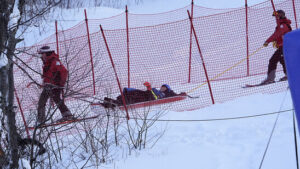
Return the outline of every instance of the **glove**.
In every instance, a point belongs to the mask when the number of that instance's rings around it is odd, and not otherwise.
[[[272,43],[274,48],[279,48],[279,46],[278,46],[276,41],[273,41]]]
[[[265,47],[267,47],[268,46],[268,42],[266,42],[262,45]]]

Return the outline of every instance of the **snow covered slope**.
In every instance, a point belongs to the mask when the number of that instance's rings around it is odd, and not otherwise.
[[[155,168],[160,169],[180,169],[184,168],[191,169],[254,169],[259,168],[266,147],[277,116],[277,114],[249,118],[228,120],[196,121],[187,121],[191,120],[218,119],[254,115],[268,113],[291,109],[292,105],[289,91],[271,95],[264,95],[260,94],[241,98],[233,101],[208,107],[200,110],[188,112],[169,112],[164,119],[176,120],[188,120],[184,121],[157,122],[157,129],[164,125],[168,126],[166,133],[153,148],[137,153],[137,156],[131,156],[126,160],[117,162],[110,168],[129,169],[151,169]],[[278,120],[272,139],[263,164],[262,168],[267,169],[280,169],[285,168],[292,169],[296,169],[292,116],[293,111],[289,111],[280,114]]]
[[[256,115],[275,112],[292,109],[292,103],[289,91],[285,92],[270,95],[258,94],[244,97],[228,102],[193,111],[179,112],[169,112],[162,119],[177,120],[188,120],[186,121],[168,121],[157,122],[155,128],[159,130],[167,125],[167,129],[165,134],[154,147],[140,151],[124,159],[120,159],[104,167],[106,168],[117,169],[212,169],[255,169],[259,168],[265,150],[272,130],[278,114],[247,118],[227,120],[200,121],[202,120],[227,118]],[[293,129],[293,111],[288,111],[280,114],[267,152],[265,158],[262,168],[267,169],[296,169]],[[129,9],[137,13],[154,13],[166,11],[179,8],[189,4],[190,0],[167,0],[161,1],[157,0],[149,1],[145,1],[144,5],[136,6],[130,6]],[[59,18],[59,29],[66,29],[83,20],[83,9],[75,9],[71,11],[65,11],[64,18]],[[232,8],[244,6],[244,1],[240,0],[232,0],[228,1],[216,0],[205,1],[195,0],[195,4],[215,8]],[[54,19],[47,23],[49,26],[49,34],[38,35],[37,31],[33,29],[25,35],[27,46],[35,43],[48,36],[54,32]],[[89,18],[101,18],[115,15],[124,11],[100,7],[102,8],[87,9]],[[261,2],[261,0],[249,1],[249,6]],[[39,36],[39,39],[30,39],[34,36]],[[188,121],[190,120],[200,120],[198,121]]]

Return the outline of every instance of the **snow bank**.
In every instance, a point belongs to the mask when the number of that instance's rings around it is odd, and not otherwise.
[[[19,162],[19,169],[31,169],[29,161],[25,159],[20,159]]]

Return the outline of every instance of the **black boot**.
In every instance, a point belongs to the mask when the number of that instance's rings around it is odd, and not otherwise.
[[[284,77],[280,78],[280,81],[286,81],[288,79],[286,75]]]

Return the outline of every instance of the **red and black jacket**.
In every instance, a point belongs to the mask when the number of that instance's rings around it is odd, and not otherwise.
[[[68,73],[68,72],[64,66],[62,64],[58,57],[58,55],[53,52],[51,54],[47,56],[45,60],[43,60],[44,65],[43,66],[43,74],[42,76],[43,80],[45,86],[46,83],[56,85],[62,87],[65,85]]]
[[[272,42],[276,42],[277,46],[278,47],[282,47],[283,45],[283,36],[287,33],[291,31],[292,29],[290,25],[291,24],[291,20],[290,20],[286,18],[279,18],[277,17],[276,19],[277,25],[274,32],[266,41],[268,43]]]

